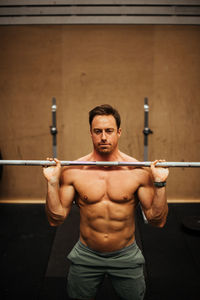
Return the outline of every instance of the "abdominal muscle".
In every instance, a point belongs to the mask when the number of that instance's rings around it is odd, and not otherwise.
[[[134,242],[135,238],[135,231],[134,210],[133,206],[129,203],[123,203],[119,204],[113,203],[109,201],[111,203],[105,203],[105,207],[103,207],[102,203],[97,204],[87,205],[80,206],[80,241],[87,246],[92,249],[96,251],[103,252],[110,252],[118,250],[128,246]]]

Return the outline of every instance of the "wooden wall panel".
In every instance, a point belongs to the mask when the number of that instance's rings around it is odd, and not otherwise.
[[[199,134],[200,126],[199,111],[200,105],[199,94],[200,42],[200,26],[171,26],[151,25],[147,26],[127,25],[112,26],[100,25],[89,25],[83,26],[75,25],[37,26],[11,26],[0,27],[0,37],[1,41],[0,52],[1,67],[0,80],[0,97],[1,101],[0,120],[0,149],[2,153],[3,159],[43,159],[52,154],[50,130],[51,120],[51,104],[52,96],[56,97],[58,108],[57,112],[58,122],[58,148],[59,158],[65,160],[75,159],[88,153],[92,147],[89,134],[88,117],[88,111],[98,104],[109,103],[119,109],[122,117],[122,126],[123,132],[120,143],[121,150],[143,161],[143,138],[144,114],[143,109],[144,97],[148,97],[150,106],[150,127],[154,132],[149,138],[149,159],[163,158],[176,161],[199,161],[199,154],[200,139]],[[40,167],[8,167],[4,167],[3,178],[0,183],[1,198],[45,198],[46,186]],[[168,194],[170,199],[200,199],[199,169],[171,169],[168,185]]]

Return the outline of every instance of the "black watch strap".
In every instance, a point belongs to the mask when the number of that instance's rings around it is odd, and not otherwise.
[[[154,182],[154,186],[158,188],[161,188],[166,186],[166,181],[162,182]]]

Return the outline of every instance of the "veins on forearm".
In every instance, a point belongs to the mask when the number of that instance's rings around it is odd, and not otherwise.
[[[164,205],[162,208],[163,209],[153,208],[152,207],[151,217],[149,219],[149,223],[153,226],[159,227],[163,227],[165,224],[167,219],[168,211],[168,205],[166,201]]]
[[[48,220],[50,225],[53,226],[57,226],[61,225],[64,221],[65,220],[65,216],[58,214],[54,213],[49,209],[47,204],[46,203],[45,209],[47,217]]]

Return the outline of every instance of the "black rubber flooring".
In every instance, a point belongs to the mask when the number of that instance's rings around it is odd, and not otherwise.
[[[49,226],[45,214],[43,205],[30,205],[19,204],[15,205],[11,204],[0,204],[0,299],[38,299],[41,288],[42,289],[52,244],[56,231],[56,229]]]
[[[74,206],[68,218],[63,225],[57,228],[50,227],[47,222],[44,210],[44,205],[0,204],[0,268],[1,272],[0,285],[0,299],[14,299],[18,297],[22,299],[46,299],[51,300],[68,299],[66,292],[66,278],[69,266],[69,263],[66,257],[79,237],[79,213],[77,207]],[[182,225],[188,216],[200,216],[200,204],[169,204],[169,214],[166,226],[161,229],[144,224],[140,211],[137,211],[137,241],[144,254],[146,261],[146,269],[145,267],[147,285],[146,300],[196,300],[200,299],[199,295],[200,281],[200,236],[199,231],[190,230]],[[97,296],[97,300],[113,300],[118,299],[113,290],[107,277]]]

